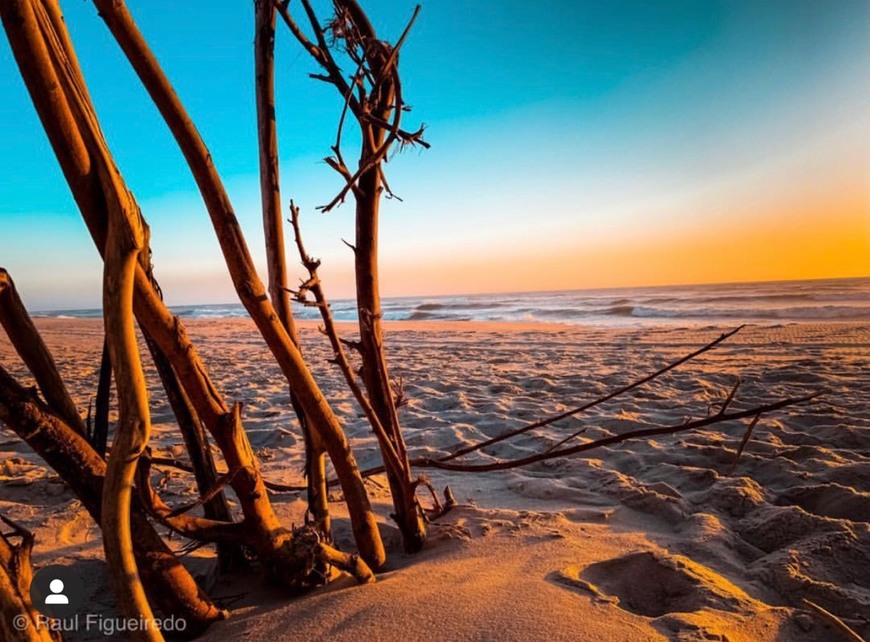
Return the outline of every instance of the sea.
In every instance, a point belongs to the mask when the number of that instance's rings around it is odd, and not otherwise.
[[[544,322],[548,323],[617,325],[730,322],[737,323],[776,324],[790,322],[870,322],[870,277],[865,278],[625,288],[437,296],[389,297],[382,300],[384,320],[429,321]],[[183,318],[245,318],[248,314],[240,303],[169,306],[175,314]],[[354,300],[335,300],[331,305],[334,318],[340,321],[357,320]],[[49,311],[33,314],[37,317],[82,318],[101,317],[100,309]],[[319,312],[314,308],[299,306],[294,311],[299,319],[319,319]]]

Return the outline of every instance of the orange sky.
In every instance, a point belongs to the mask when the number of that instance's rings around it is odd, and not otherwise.
[[[385,290],[404,293],[438,293],[511,291],[678,284],[854,277],[870,275],[870,201],[867,194],[856,188],[850,193],[753,209],[744,209],[734,216],[704,217],[703,223],[676,228],[664,227],[642,238],[628,234],[628,243],[611,238],[603,242],[540,246],[536,244],[532,250],[517,248],[507,257],[496,248],[483,249],[474,258],[460,253],[445,261],[443,256],[421,257],[416,265],[384,265]]]

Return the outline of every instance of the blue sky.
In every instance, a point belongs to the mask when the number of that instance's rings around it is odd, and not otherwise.
[[[401,153],[387,165],[391,185],[404,200],[385,204],[382,239],[383,293],[402,295],[870,274],[870,38],[870,4],[864,1],[602,2],[492,2],[437,1],[425,4],[401,58],[404,93],[414,110],[406,116],[409,127],[425,121],[432,150]],[[156,270],[170,303],[223,302],[235,299],[211,228],[185,163],[161,120],[90,2],[61,3],[112,152],[151,226]],[[262,256],[252,71],[253,3],[141,0],[128,5],[211,149],[258,261]],[[32,310],[99,305],[101,268],[5,43],[0,46],[0,161],[0,264],[9,269]],[[319,159],[328,154],[341,104],[333,88],[306,78],[315,65],[279,23],[277,60],[278,118],[284,194],[301,204],[308,249],[324,260],[323,275],[334,298],[351,294],[351,256],[340,238],[353,238],[352,206],[344,206],[327,215],[314,211],[340,188],[340,180]],[[414,8],[413,2],[367,3],[380,36],[395,40]]]

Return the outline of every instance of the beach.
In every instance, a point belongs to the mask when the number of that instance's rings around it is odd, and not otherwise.
[[[859,633],[870,635],[870,325],[808,322],[747,326],[731,339],[631,393],[562,422],[493,445],[460,461],[483,463],[541,452],[581,429],[573,444],[644,427],[666,426],[705,416],[742,379],[732,406],[736,411],[785,397],[825,391],[822,400],[762,417],[736,466],[733,462],[747,423],[734,422],[670,436],[639,439],[505,471],[476,473],[424,470],[439,493],[449,484],[459,506],[430,524],[430,541],[419,555],[402,554],[385,478],[378,474],[366,480],[390,556],[387,567],[374,585],[356,586],[348,577],[306,596],[292,599],[257,579],[216,576],[210,547],[184,557],[209,592],[233,614],[210,629],[203,639],[462,640],[836,640],[838,634],[801,602],[806,598],[843,619]],[[386,323],[386,342],[393,376],[402,380],[406,404],[399,410],[411,457],[436,457],[587,402],[657,370],[734,327],[724,324],[605,326],[523,323],[407,321]],[[188,331],[216,382],[229,399],[244,402],[243,417],[266,480],[282,485],[301,485],[304,448],[289,406],[287,385],[249,319],[187,319]],[[0,443],[0,511],[35,532],[34,565],[70,564],[87,578],[88,610],[111,615],[114,608],[97,527],[61,481],[7,429]],[[37,324],[82,411],[94,395],[102,345],[102,325],[99,319],[40,318]],[[331,403],[345,426],[362,470],[380,464],[377,443],[330,358],[328,344],[312,322],[302,322],[302,347]],[[183,446],[153,369],[146,368],[151,394],[154,455],[183,458]],[[154,482],[165,501],[175,506],[196,497],[193,477],[180,470],[160,467]],[[279,492],[271,499],[285,526],[304,523],[304,492]],[[353,549],[348,522],[336,489],[331,504],[338,547]],[[1,337],[0,361],[25,383],[31,381],[5,337]],[[341,324],[344,336],[353,337],[353,324]],[[186,543],[175,536],[169,544],[177,550]],[[77,631],[69,639],[91,639]]]
[[[333,642],[870,642],[870,96],[869,2],[607,2],[523,3],[311,2],[197,3],[0,1],[4,35],[0,220],[0,642],[299,640]]]

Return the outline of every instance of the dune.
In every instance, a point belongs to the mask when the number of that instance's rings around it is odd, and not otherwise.
[[[184,558],[212,594],[234,614],[208,631],[203,639],[456,640],[628,640],[829,641],[842,635],[801,601],[809,598],[867,638],[870,628],[870,326],[804,323],[749,327],[723,345],[628,396],[552,426],[492,446],[467,458],[478,463],[539,452],[582,428],[577,444],[647,425],[666,425],[706,414],[740,375],[743,383],[733,407],[742,408],[781,396],[828,390],[823,401],[762,419],[735,467],[734,460],[745,426],[726,424],[688,433],[633,441],[507,471],[474,474],[427,471],[436,490],[450,485],[459,505],[430,525],[430,540],[419,555],[404,555],[390,517],[386,480],[374,475],[367,482],[391,558],[376,584],[358,586],[346,577],[304,596],[292,596],[259,581],[215,574],[211,549],[201,548]],[[407,403],[401,410],[411,456],[440,455],[581,403],[649,373],[714,338],[726,328],[711,325],[598,327],[546,324],[416,321],[387,323],[387,343],[393,374],[402,376]],[[188,328],[215,379],[230,398],[244,402],[244,417],[267,480],[301,485],[302,444],[289,410],[286,385],[249,320],[190,320]],[[0,433],[0,510],[36,533],[35,565],[70,564],[87,578],[90,611],[114,613],[98,530],[59,479],[9,431]],[[39,326],[80,406],[85,409],[95,387],[102,343],[99,320],[38,319]],[[302,324],[302,343],[332,404],[348,428],[362,469],[379,464],[377,446],[314,325]],[[149,372],[156,453],[177,456],[183,451],[154,372]],[[193,479],[180,470],[163,469],[158,489],[170,504],[189,501],[195,490]],[[275,507],[286,525],[303,522],[305,506],[301,493],[276,493]],[[350,548],[349,526],[337,492],[333,494],[337,544]],[[0,340],[0,360],[25,381],[26,373],[3,336]],[[80,631],[68,639],[90,639]]]

